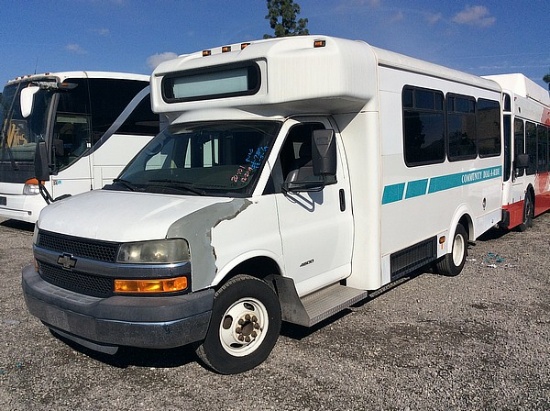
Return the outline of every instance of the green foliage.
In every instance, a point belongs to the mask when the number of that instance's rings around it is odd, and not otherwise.
[[[308,22],[307,18],[296,21],[296,17],[300,12],[300,6],[292,0],[267,0],[268,14],[264,17],[270,21],[270,26],[274,31],[274,36],[268,34],[264,34],[264,38],[283,37],[301,35],[308,35],[309,31],[306,26]]]
[[[550,91],[550,73],[546,74],[543,78],[543,81],[548,84],[549,89]]]

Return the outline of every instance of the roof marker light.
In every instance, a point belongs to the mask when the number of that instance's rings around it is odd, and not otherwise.
[[[325,47],[326,45],[326,40],[314,40],[314,48],[318,48]]]
[[[203,57],[210,56],[212,54],[211,50],[204,50],[202,51],[202,55]]]
[[[241,43],[241,50],[243,50],[251,44],[252,43],[247,42],[245,43]]]
[[[231,46],[223,46],[222,49],[222,53],[231,52],[232,49]]]

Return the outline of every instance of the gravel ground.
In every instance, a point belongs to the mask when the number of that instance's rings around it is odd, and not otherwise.
[[[548,213],[535,220],[534,227],[525,233],[490,233],[470,247],[468,260],[462,275],[452,278],[423,273],[380,291],[363,303],[312,329],[284,325],[283,333],[269,359],[259,367],[247,373],[233,376],[216,375],[202,367],[190,348],[161,351],[127,349],[112,357],[88,351],[54,337],[39,321],[27,312],[20,288],[21,268],[31,262],[32,227],[0,220],[0,272],[3,286],[0,292],[0,410],[17,410],[316,410],[550,410],[550,217]]]

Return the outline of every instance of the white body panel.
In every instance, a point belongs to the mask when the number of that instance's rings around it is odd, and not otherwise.
[[[217,203],[231,201],[223,198],[185,197],[172,195],[152,194],[100,190],[96,192],[84,193],[52,204],[45,209],[40,221],[40,229],[67,235],[118,242],[127,242],[166,238],[166,233],[175,220],[174,214],[182,218],[199,210]],[[116,202],[117,206],[112,208],[108,205]],[[67,219],[75,222],[67,225]],[[64,214],[66,218],[57,218]],[[153,219],[155,224],[148,224]]]

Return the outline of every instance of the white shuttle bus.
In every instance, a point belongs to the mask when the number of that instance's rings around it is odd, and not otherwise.
[[[140,149],[159,132],[159,117],[151,111],[149,92],[149,76],[135,74],[81,71],[38,74],[16,78],[7,83],[2,94],[0,121],[2,128],[0,140],[0,217],[35,223],[41,210],[52,200],[102,187],[113,180]],[[39,141],[45,141],[49,175],[41,187],[34,177],[36,146]]]
[[[500,84],[503,89],[503,119],[504,141],[503,186],[503,217],[500,225],[504,228],[511,229],[516,228],[522,232],[532,225],[533,218],[549,210],[550,206],[550,165],[549,150],[550,128],[550,96],[548,91],[520,73],[485,76]]]
[[[34,250],[36,264],[23,269],[23,289],[28,309],[56,333],[95,350],[114,353],[119,346],[166,348],[195,343],[199,358],[216,372],[231,374],[248,370],[265,361],[277,341],[282,321],[309,327],[364,299],[368,293],[429,264],[448,276],[460,273],[466,260],[468,244],[501,220],[502,151],[500,88],[495,82],[369,46],[366,42],[319,36],[301,36],[235,44],[182,56],[159,66],[152,75],[151,88],[153,111],[167,115],[170,125],[135,157],[112,185],[52,204],[43,211],[35,229]]]

